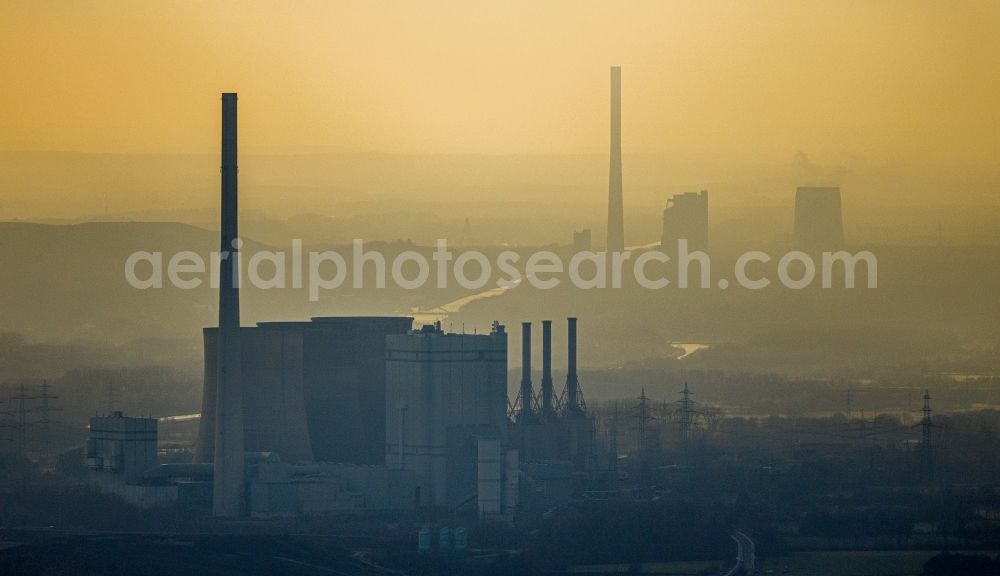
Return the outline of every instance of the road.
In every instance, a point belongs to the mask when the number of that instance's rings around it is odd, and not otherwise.
[[[735,531],[731,537],[736,543],[738,548],[736,562],[730,570],[725,573],[725,576],[731,576],[744,575],[749,576],[753,574],[756,561],[755,544],[746,534],[740,531]]]

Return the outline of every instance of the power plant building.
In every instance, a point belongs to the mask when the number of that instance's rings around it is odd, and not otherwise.
[[[109,471],[120,477],[123,482],[128,483],[135,482],[148,470],[157,465],[157,420],[152,418],[139,418],[127,417],[119,410],[104,416],[92,417],[86,447],[86,465],[93,470]]]
[[[705,189],[698,193],[692,192],[675,195],[669,200],[663,213],[663,221],[661,241],[661,249],[668,254],[676,254],[679,240],[686,239],[689,252],[695,250],[706,251],[708,247],[708,193]]]
[[[498,322],[489,335],[445,334],[438,324],[413,332],[410,317],[335,317],[296,322],[265,322],[242,328],[235,260],[240,245],[238,227],[236,93],[222,94],[221,254],[218,327],[204,328],[204,383],[201,415],[194,464],[156,466],[156,420],[123,418],[120,414],[95,420],[86,459],[92,469],[114,471],[97,477],[96,482],[144,506],[194,499],[211,488],[212,515],[224,517],[414,509],[420,506],[475,511],[483,518],[509,519],[520,498],[520,457],[508,440],[507,397],[507,333]]]
[[[144,507],[176,502],[207,503],[210,488],[213,515],[225,517],[414,509],[425,507],[477,513],[480,518],[509,519],[520,502],[523,483],[531,483],[547,502],[565,502],[575,476],[592,469],[593,425],[580,392],[576,368],[576,318],[567,319],[568,362],[564,394],[556,398],[552,377],[550,321],[543,321],[541,400],[535,398],[531,369],[531,323],[523,323],[521,414],[516,424],[509,421],[507,389],[508,338],[504,326],[495,321],[490,334],[455,334],[442,332],[440,323],[413,331],[411,317],[316,317],[309,321],[265,322],[242,328],[235,260],[240,244],[238,235],[236,93],[222,95],[221,253],[218,327],[204,328],[204,387],[195,463],[156,465],[156,420],[124,418],[120,413],[94,420],[85,458],[100,485]],[[620,68],[612,68],[612,114],[608,249],[624,250],[621,183]],[[575,248],[590,247],[590,230],[573,237]]]
[[[386,346],[386,462],[403,470],[413,470],[426,481],[428,493],[420,496],[421,505],[457,509],[478,509],[482,514],[491,515],[513,507],[508,482],[516,482],[516,451],[507,450],[507,335],[503,326],[496,324],[490,334],[477,335],[444,333],[438,324],[404,334],[388,336]]]

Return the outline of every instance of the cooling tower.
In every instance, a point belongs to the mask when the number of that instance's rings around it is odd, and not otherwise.
[[[248,452],[272,452],[278,454],[284,462],[313,461],[305,409],[303,359],[303,331],[300,323],[268,323],[241,329],[241,369],[244,394],[244,449]],[[205,392],[217,384],[213,362],[217,355],[219,343],[219,331],[215,328],[206,328],[203,332],[205,355]],[[198,462],[212,461],[205,457],[213,452],[205,443],[212,438],[204,432],[212,427],[210,422],[211,404],[216,401],[206,394],[198,447]]]
[[[306,410],[313,453],[316,460],[363,464],[385,464],[386,342],[387,336],[405,334],[412,328],[412,317],[323,317],[314,318],[308,331],[304,349]]]
[[[248,452],[275,452],[286,462],[313,461],[359,464],[382,464],[385,460],[385,340],[389,334],[404,334],[411,328],[412,319],[408,317],[332,317],[313,319],[309,322],[265,322],[242,330],[242,365],[246,394],[245,444]],[[217,329],[209,328],[204,333],[206,382],[202,424],[198,444],[198,462],[210,461],[212,435],[205,433],[212,428],[214,370],[212,364],[217,346]]]
[[[833,250],[841,248],[844,241],[841,192],[839,187],[799,187],[796,191],[794,233],[796,246],[808,250]]]

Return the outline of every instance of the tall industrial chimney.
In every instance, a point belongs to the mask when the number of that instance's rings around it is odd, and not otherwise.
[[[541,383],[542,391],[542,414],[547,417],[554,413],[553,392],[553,386],[551,368],[551,326],[552,322],[549,320],[542,320],[543,333],[542,350],[542,379]]]
[[[221,247],[219,307],[217,401],[214,455],[213,515],[231,517],[244,515],[244,431],[241,368],[239,292],[237,253],[239,248],[237,190],[238,175],[237,160],[237,93],[223,93],[222,98],[221,190]]]
[[[533,387],[531,379],[531,322],[522,322],[522,371],[521,390],[520,394],[521,398],[521,419],[530,418],[532,414],[533,394]]]
[[[571,316],[568,320],[568,361],[566,387],[566,399],[565,410],[567,414],[574,414],[579,411],[577,365],[577,319]]]
[[[611,68],[611,136],[608,211],[607,242],[607,252],[619,252],[624,251],[623,196],[622,185],[621,130],[621,68],[617,66]]]

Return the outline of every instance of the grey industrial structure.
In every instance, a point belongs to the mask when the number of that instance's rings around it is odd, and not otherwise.
[[[95,416],[90,419],[89,433],[85,450],[86,465],[93,470],[113,471],[125,483],[137,481],[145,471],[157,465],[157,420],[150,418],[126,418],[122,412],[117,411],[104,416]]]
[[[246,459],[246,512],[258,516],[429,508],[477,514],[480,518],[511,519],[525,490],[532,494],[531,502],[549,505],[571,499],[578,476],[593,467],[593,424],[587,415],[576,371],[576,318],[567,319],[567,385],[557,397],[552,376],[552,322],[543,320],[541,392],[537,397],[531,379],[531,323],[523,323],[521,394],[528,402],[508,413],[508,338],[505,328],[497,322],[489,334],[454,334],[444,332],[438,324],[411,331],[409,317],[314,318],[311,322],[271,322],[241,329]],[[218,330],[205,329],[205,413],[199,435],[198,460],[204,463],[213,452],[213,394]],[[368,451],[372,437],[382,442],[378,459]]]
[[[577,318],[567,318],[567,369],[565,386],[561,395],[555,395],[551,371],[552,325],[548,320],[542,321],[542,358],[541,393],[536,397],[531,381],[531,323],[522,324],[522,373],[519,394],[512,408],[511,443],[520,451],[522,490],[535,495],[529,502],[547,505],[562,503],[570,499],[574,491],[574,478],[579,474],[587,475],[594,471],[594,459],[595,444],[593,423],[587,412],[577,375]]]
[[[171,505],[191,507],[206,507],[210,501],[211,465],[183,464],[158,464],[158,428],[156,419],[129,417],[117,410],[106,415],[91,417],[85,452],[85,463],[88,469],[88,484],[98,491],[117,495],[131,504],[146,508]]]
[[[679,240],[683,239],[687,241],[688,250],[695,250],[706,251],[709,245],[708,224],[708,194],[707,189],[697,193],[691,192],[674,195],[668,202],[664,210],[661,240],[661,248],[665,253],[676,254]]]
[[[410,317],[318,317],[309,322],[271,322],[241,329],[245,426],[244,439],[247,460],[248,510],[253,515],[267,515],[398,510],[428,507],[476,511],[484,517],[509,517],[518,500],[518,452],[508,444],[506,379],[507,337],[499,323],[489,335],[446,334],[436,325],[412,331]],[[211,448],[213,415],[218,329],[205,328],[205,364],[204,415],[199,433],[198,460],[205,463],[215,451]]]
[[[216,516],[397,509],[427,506],[456,508],[471,500],[486,517],[507,513],[517,504],[517,452],[507,447],[506,334],[498,323],[489,336],[444,334],[439,327],[413,332],[410,317],[359,317],[315,318],[308,322],[273,322],[240,328],[238,283],[234,273],[238,246],[236,94],[222,94],[221,274],[218,327],[204,329],[204,391],[194,470],[212,466],[212,509]],[[396,447],[395,467],[385,466],[385,459]]]
[[[386,338],[386,395],[385,426],[388,438],[385,445],[386,461],[402,470],[412,470],[428,481],[428,493],[420,496],[421,504],[456,509],[479,502],[480,511],[485,504],[488,513],[498,513],[508,507],[502,489],[505,477],[516,482],[517,471],[507,466],[507,335],[502,325],[496,324],[489,335],[445,334],[437,324],[403,335],[391,335]]]
[[[795,201],[794,230],[794,239],[797,247],[809,250],[833,250],[842,247],[844,240],[841,191],[839,187],[799,187],[796,192]]]

